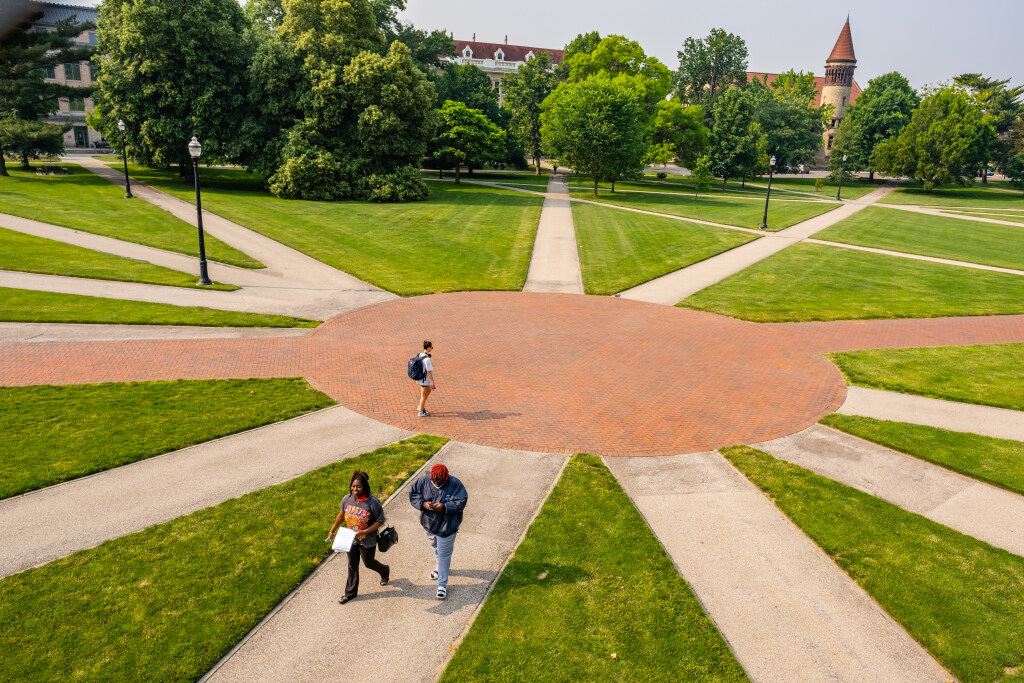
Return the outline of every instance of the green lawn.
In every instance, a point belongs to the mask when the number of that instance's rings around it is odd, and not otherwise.
[[[440,681],[746,681],[745,674],[662,547],[610,472],[596,456],[576,455],[572,460],[499,579]]]
[[[1024,343],[922,348],[864,350],[830,354],[850,384],[885,390],[968,403],[987,405],[1021,411],[1024,407]]]
[[[545,170],[540,177],[531,172],[474,171],[472,175],[462,172],[459,177],[463,180],[469,180],[489,182],[505,182],[518,185],[523,184],[547,186],[549,179],[549,172]],[[425,180],[439,179],[437,170],[422,169],[421,173]],[[454,179],[454,171],[444,170],[442,177],[449,180]]]
[[[876,498],[744,445],[722,450],[723,454],[762,490],[843,569],[960,681],[966,683],[1024,679],[1024,557],[1009,553]]]
[[[857,251],[820,244],[802,243],[788,248],[684,300],[679,305],[758,322],[860,319],[914,318],[1024,313],[1024,278],[1017,275],[984,271]]]
[[[354,469],[367,471],[374,494],[383,500],[420,467],[445,441],[435,437],[420,436],[319,469],[287,482],[236,498],[0,580],[0,655],[6,680],[29,681],[87,680],[98,681],[186,681],[198,679],[327,557],[331,549],[323,542]]]
[[[451,291],[478,290],[520,290],[525,281],[543,197],[478,185],[428,181],[431,193],[427,201],[402,204],[377,204],[351,201],[323,202],[278,199],[258,188],[258,178],[237,169],[203,170],[203,208],[259,232],[330,265],[390,291],[406,296]],[[195,193],[170,173],[148,169],[132,169],[132,177],[191,202]]]
[[[624,290],[758,238],[757,235],[677,220],[629,212],[573,201],[572,210],[585,290],[589,294],[610,294]]]
[[[34,171],[26,171],[10,166],[11,178],[0,178],[0,212],[193,256],[198,256],[198,241],[196,228],[141,199],[124,200],[124,189],[75,164],[60,164],[70,171],[67,176],[36,176]],[[206,234],[206,253],[210,260],[247,268],[261,268],[262,264],[211,236]]]
[[[0,270],[26,272],[185,287],[197,287],[198,274],[192,275],[128,258],[121,257],[15,231],[0,228]],[[236,286],[215,284],[210,288],[220,290],[237,290]]]
[[[1024,223],[1024,214],[1010,211],[1002,211],[995,209],[986,209],[972,212],[970,211],[945,211],[945,213],[974,217]]]
[[[1024,443],[919,425],[837,414],[823,418],[821,423],[985,482],[1024,495]]]
[[[930,193],[925,192],[917,182],[906,181],[881,201],[886,204],[915,204],[935,206],[1024,208],[1024,193],[1004,192],[1006,185],[993,185],[987,188],[979,182],[967,187],[943,186]]]
[[[870,206],[816,234],[817,239],[865,246],[1015,269],[1024,269],[1024,229],[999,225]]]
[[[764,209],[763,201],[711,195],[668,194],[664,192],[638,193],[603,192],[595,199],[591,191],[572,188],[570,193],[573,198],[595,201],[632,208],[729,225],[756,229],[761,225]],[[784,201],[773,199],[770,203],[768,218],[769,231],[777,231],[837,208],[840,204],[811,201]]]
[[[815,179],[809,177],[775,176],[772,180],[772,191],[781,190],[792,192],[808,193],[820,199],[834,199],[838,188],[836,183],[825,177],[822,191],[816,191],[814,185]],[[861,197],[882,185],[885,181],[879,179],[869,183],[866,179],[843,182],[842,199],[853,199]],[[730,180],[727,184],[726,194],[750,192],[763,194],[765,190],[761,186],[767,186],[768,177],[749,178],[745,184],[740,181]],[[645,173],[646,185],[669,184],[679,186],[673,189],[694,190],[690,177],[669,174],[664,181],[657,180],[655,173]],[[722,182],[717,178],[712,184],[711,192],[722,193]]]
[[[225,311],[200,307],[188,307],[163,304],[0,287],[0,322],[131,324],[150,325],[186,325],[224,327],[316,327],[320,322],[284,316]]]
[[[252,379],[16,387],[0,388],[0,464],[0,499],[130,463],[330,406],[335,401],[309,386],[304,379]]]

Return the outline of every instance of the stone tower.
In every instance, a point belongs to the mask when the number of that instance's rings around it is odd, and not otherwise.
[[[844,118],[850,99],[856,60],[848,17],[843,27],[825,66],[825,79],[821,94],[821,105],[833,104],[834,111],[830,126],[824,133],[823,148],[826,156],[831,153],[832,142],[840,121]]]

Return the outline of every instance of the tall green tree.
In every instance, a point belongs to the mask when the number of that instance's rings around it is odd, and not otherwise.
[[[645,111],[651,115],[657,104],[665,98],[671,88],[671,74],[668,68],[654,57],[647,55],[638,43],[619,35],[610,35],[603,39],[589,52],[578,52],[567,60],[569,71],[567,79],[570,83],[575,83],[597,75],[603,75],[635,89],[645,103]]]
[[[644,140],[643,105],[639,94],[632,88],[605,75],[599,75],[574,83],[563,83],[557,87],[542,105],[542,139],[545,150],[558,164],[592,176],[594,183],[594,195],[597,196],[599,182],[634,177],[642,172],[647,147]]]
[[[682,50],[678,52],[680,64],[675,76],[675,97],[686,103],[701,105],[710,122],[717,98],[732,85],[744,85],[746,81],[748,51],[744,39],[721,29],[714,28],[705,39],[689,37],[684,41]]]
[[[92,86],[71,86],[45,80],[47,69],[55,69],[66,63],[73,63],[88,60],[93,56],[93,47],[74,45],[73,40],[84,31],[94,28],[93,24],[77,21],[75,15],[58,23],[55,31],[35,32],[31,24],[42,16],[35,3],[24,3],[19,6],[12,5],[8,10],[14,23],[0,37],[0,120],[11,120],[6,125],[6,145],[0,139],[0,176],[7,176],[3,155],[6,151],[21,154],[24,164],[41,144],[49,152],[61,153],[63,149],[62,128],[53,126],[42,126],[38,121],[57,111],[60,98],[89,97],[93,90]]]
[[[709,155],[723,178],[723,190],[726,186],[729,178],[738,178],[753,174],[757,169],[759,158],[759,143],[763,135],[755,119],[756,103],[754,96],[749,90],[736,86],[729,88],[716,99],[709,145]]]
[[[685,106],[677,100],[662,100],[657,103],[647,134],[649,148],[647,161],[652,164],[663,163],[673,160],[687,168],[692,168],[697,159],[706,152],[710,132],[704,124],[703,108],[698,105]]]
[[[874,152],[880,143],[899,134],[910,121],[913,113],[920,104],[920,97],[904,76],[894,71],[870,80],[868,86],[858,97],[855,103],[849,107],[833,141],[830,168],[836,173],[840,167],[842,156],[847,155],[846,170],[852,172],[867,170],[870,174],[869,178],[873,180],[875,171]]]
[[[748,87],[756,102],[756,119],[764,136],[764,152],[767,157],[776,156],[778,166],[793,166],[803,163],[809,163],[820,145],[823,131],[823,121],[832,119],[832,106],[814,107],[818,87],[812,73],[797,72],[793,69],[777,75],[769,84],[767,77],[755,78]]]
[[[987,166],[991,163],[1003,170],[1010,155],[1011,147],[1008,134],[1022,111],[1021,97],[1024,92],[1024,86],[1008,87],[1009,79],[995,79],[976,73],[967,73],[954,77],[954,83],[966,88],[979,102],[984,113],[991,117],[995,134],[989,142],[988,151],[981,170],[982,183],[987,183]]]
[[[434,145],[434,157],[443,163],[455,167],[455,183],[460,183],[460,166],[470,159],[484,159],[500,157],[503,153],[505,146],[505,132],[495,124],[480,110],[469,108],[465,103],[447,100],[438,111],[438,121],[437,134]]]
[[[411,24],[401,22],[397,15],[406,8],[406,0],[369,0],[371,10],[388,46],[395,41],[401,42],[409,48],[411,57],[414,63],[431,80],[436,70],[442,67],[441,56],[451,56],[455,54],[454,43],[444,30],[425,31],[417,29]]]
[[[131,132],[128,139],[128,154],[143,164],[160,167],[177,166],[181,174],[191,176],[191,160],[186,147],[193,134],[204,144],[204,161],[227,160],[230,147],[240,134],[240,113],[244,107],[245,75],[251,56],[246,41],[246,19],[236,0],[106,0],[99,8],[99,53],[105,55],[99,77],[99,99],[90,123],[109,139],[118,139],[117,122],[122,118]]]
[[[464,103],[471,109],[481,110],[492,122],[498,123],[501,118],[498,89],[494,88],[491,78],[480,68],[471,64],[446,64],[441,74],[434,82],[438,106],[449,100]]]
[[[557,75],[553,72],[549,53],[541,52],[530,59],[514,73],[506,74],[502,79],[501,86],[504,97],[504,107],[510,114],[508,132],[510,136],[514,137],[533,161],[536,175],[541,173],[540,161],[542,153],[541,126],[541,105],[557,84]]]
[[[990,141],[995,134],[991,117],[984,114],[977,102],[960,88],[946,87],[937,90],[924,99],[900,134],[880,143],[875,150],[875,163],[878,171],[891,176],[906,176],[919,181],[927,192],[943,184],[967,185],[987,155]]]

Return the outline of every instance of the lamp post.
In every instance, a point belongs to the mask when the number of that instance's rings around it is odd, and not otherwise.
[[[773,154],[769,161],[769,178],[766,196],[763,221],[759,229],[764,230],[768,230],[767,221],[767,217],[771,186],[774,168],[776,164],[776,158]]]
[[[188,145],[188,151],[193,160],[196,197],[197,219],[199,241],[200,261],[200,278],[198,282],[199,285],[208,286],[213,284],[208,276],[207,263],[205,253],[204,234],[202,216],[198,162],[202,150],[201,145],[194,135]]]
[[[845,173],[845,163],[848,157],[845,153],[842,158],[841,170],[836,198],[836,200],[841,201],[841,192],[843,177]]]
[[[122,152],[124,167],[124,171],[126,186],[126,192],[124,198],[129,199],[134,197],[131,191],[126,158],[125,125],[124,120],[119,120],[117,124],[122,140]]]

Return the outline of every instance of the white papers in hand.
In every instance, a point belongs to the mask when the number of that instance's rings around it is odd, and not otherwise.
[[[356,536],[356,532],[346,527],[341,527],[337,532],[331,549],[335,552],[348,552],[351,548]]]

